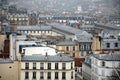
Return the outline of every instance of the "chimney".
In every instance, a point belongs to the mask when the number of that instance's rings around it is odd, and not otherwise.
[[[62,61],[62,54],[60,54],[60,61]]]
[[[25,54],[25,49],[23,49],[23,54]]]
[[[48,59],[48,55],[47,51],[45,56],[46,60]]]

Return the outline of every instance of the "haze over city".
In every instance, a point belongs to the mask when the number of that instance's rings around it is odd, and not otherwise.
[[[12,0],[10,4],[14,4],[20,7],[25,8],[26,8],[31,11],[47,12],[54,13],[73,12],[71,13],[76,12],[76,13],[83,12],[87,12],[94,13],[98,12],[108,14],[112,14],[117,13],[118,15],[120,6],[119,3],[120,5],[120,0]]]
[[[120,0],[0,0],[0,80],[120,80]]]

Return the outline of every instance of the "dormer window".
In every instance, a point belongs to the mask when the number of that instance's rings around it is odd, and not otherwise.
[[[103,60],[102,62],[102,66],[105,66],[105,62]]]
[[[118,47],[118,43],[114,43],[114,46],[117,47]]]
[[[109,48],[110,48],[110,43],[106,43],[106,47]]]

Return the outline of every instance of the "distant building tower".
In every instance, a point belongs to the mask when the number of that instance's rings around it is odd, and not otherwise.
[[[29,25],[37,25],[38,23],[37,14],[35,13],[30,13],[29,16]]]

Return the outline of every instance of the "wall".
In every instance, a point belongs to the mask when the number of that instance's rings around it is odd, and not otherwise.
[[[101,48],[100,43],[101,45],[100,40],[100,39],[97,35],[96,37],[93,37],[93,41],[92,48],[93,53],[97,53],[100,52]]]
[[[0,76],[1,76],[0,80],[19,80],[18,77],[18,70],[19,72],[18,67],[18,61],[13,62],[15,63],[1,63],[0,66]],[[11,67],[11,68],[10,69],[10,67]]]
[[[0,50],[2,50],[4,40],[6,39],[6,35],[1,35],[0,33]]]
[[[29,62],[29,67],[30,69],[26,71],[29,71],[29,80],[32,80],[33,72],[34,71],[36,72],[36,80],[40,80],[40,72],[44,71],[42,72],[44,72],[44,80],[47,80],[47,72],[51,72],[51,80],[55,80],[55,72],[60,72],[58,73],[58,77],[59,79],[57,80],[62,80],[62,72],[66,72],[66,80],[72,80],[71,77],[71,72],[73,72],[73,79],[74,80],[75,76],[74,75],[75,75],[74,66],[74,61],[73,64],[73,69],[71,69],[71,62],[65,62],[66,64],[66,69],[68,70],[62,70],[62,62],[59,62],[59,69],[57,70],[55,70],[55,62],[51,62],[51,70],[47,70],[47,63],[49,62],[44,62],[44,69],[45,70],[40,70],[40,62],[36,62],[36,66],[37,64],[36,69],[37,70],[34,70],[33,69],[33,62]],[[26,72],[25,67],[25,62],[22,62],[21,65],[21,80],[24,80],[25,78],[25,70]]]

